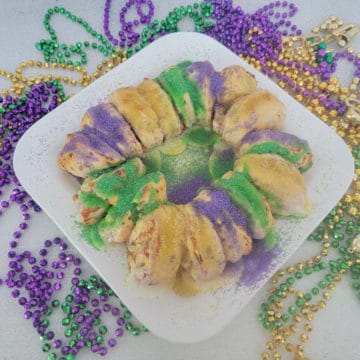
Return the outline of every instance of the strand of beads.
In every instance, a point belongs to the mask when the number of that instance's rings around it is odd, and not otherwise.
[[[122,51],[122,56],[112,55],[106,60],[102,60],[96,67],[95,71],[90,75],[85,67],[64,64],[52,63],[30,60],[21,62],[16,68],[14,72],[4,70],[0,70],[0,75],[10,80],[13,85],[8,89],[1,90],[2,95],[5,96],[12,94],[19,96],[24,94],[26,88],[42,82],[53,82],[59,86],[59,93],[62,102],[66,99],[63,88],[69,85],[74,86],[80,86],[85,87],[95,80],[126,60],[126,52]],[[24,73],[27,69],[36,69],[37,71],[41,70],[45,72],[25,78]],[[79,73],[81,77],[77,79],[68,75],[75,72]],[[56,71],[56,73],[51,73],[48,71]]]
[[[111,70],[115,67],[120,64],[126,60],[128,55],[126,51],[122,51],[122,55],[121,57],[114,55],[110,56],[109,60],[103,60],[97,65],[96,69],[93,73],[92,75],[92,79],[94,80],[105,74]]]
[[[192,5],[177,7],[170,11],[168,15],[162,21],[154,20],[142,30],[138,45],[131,49],[127,49],[129,57],[133,52],[137,52],[156,39],[160,36],[171,33],[180,31],[178,25],[181,20],[185,18],[189,18],[193,20],[195,26],[194,29],[197,32],[205,32],[209,28],[213,26],[213,22],[208,21],[214,10],[214,7],[208,3],[195,3]]]
[[[353,65],[355,69],[353,73],[353,77],[351,82],[346,90],[344,88],[344,95],[351,99],[359,100],[360,88],[360,53],[354,55],[354,50],[351,48],[347,48],[346,50],[340,51],[335,54],[334,58],[334,62],[338,62],[341,59],[345,59]]]
[[[319,57],[319,51],[327,47],[321,43],[315,48],[300,38],[295,37],[284,39],[282,51],[279,54],[279,59],[277,62],[273,61],[259,61],[254,58],[246,57],[247,61],[276,81],[278,85],[293,95],[295,99],[304,104],[307,108],[335,130],[340,136],[346,140],[350,148],[359,143],[359,111],[352,109],[349,105],[349,99],[359,99],[359,55],[353,54],[353,49],[347,49],[337,53],[333,57],[329,58],[329,64],[331,64],[331,73],[328,72],[329,68]],[[354,75],[350,87],[342,86],[339,80],[333,75],[337,67],[338,59],[346,57],[355,66]],[[359,183],[354,183],[355,188],[359,186]]]
[[[152,1],[148,0],[129,0],[122,8],[119,15],[121,29],[118,33],[120,40],[116,39],[111,33],[109,27],[110,10],[111,4],[111,0],[106,0],[104,11],[104,21],[103,26],[104,32],[109,41],[115,46],[118,46],[122,48],[134,46],[138,42],[140,38],[140,34],[134,31],[132,27],[137,27],[141,24],[146,25],[150,23],[152,18],[154,14],[154,6]],[[137,14],[138,14],[140,19],[136,19],[133,21],[126,21],[126,13],[130,10],[133,5],[135,5]],[[146,15],[143,11],[142,6],[148,6],[148,12]]]
[[[116,339],[122,336],[125,329],[135,336],[148,331],[145,327],[131,323],[131,312],[120,302],[122,310],[113,303],[119,301],[111,289],[100,279],[92,274],[87,281],[78,277],[82,272],[80,265],[82,260],[67,252],[67,244],[59,238],[44,241],[43,248],[39,250],[39,259],[30,251],[17,252],[13,249],[9,251],[9,269],[5,283],[11,291],[12,297],[18,300],[19,305],[24,306],[24,318],[31,321],[40,336],[43,352],[47,353],[49,360],[56,359],[59,355],[61,360],[73,360],[81,349],[88,348],[93,352],[105,356],[108,350],[105,343],[112,347],[116,345]],[[51,318],[60,308],[65,316],[61,320],[64,330],[61,336],[56,335],[56,331],[50,328]],[[73,275],[71,282],[71,292],[64,296],[65,301],[58,300],[66,278],[73,267]],[[113,323],[114,333],[112,337],[107,326],[111,321],[103,322],[106,312],[113,316]],[[54,261],[50,260],[50,250],[58,245],[59,251]],[[109,338],[105,338],[106,333]]]
[[[265,61],[249,56],[245,57],[250,63],[278,82],[280,86],[286,90],[332,127],[346,141],[353,153],[355,165],[355,171],[351,194],[347,194],[344,198],[308,239],[322,242],[322,248],[319,254],[306,261],[278,271],[272,282],[278,286],[271,288],[268,300],[262,304],[262,311],[259,316],[263,326],[271,332],[271,339],[266,345],[266,350],[262,355],[263,359],[280,359],[284,351],[294,353],[295,358],[304,358],[304,345],[313,327],[311,323],[316,312],[326,307],[326,303],[330,298],[330,291],[335,290],[335,284],[347,273],[355,280],[352,285],[359,299],[360,260],[359,256],[360,242],[359,195],[360,155],[359,118],[357,113],[353,117],[349,116],[348,99],[359,100],[359,55],[355,55],[351,48],[333,54],[326,50],[327,46],[326,42],[320,42],[316,45],[301,37],[284,38],[278,61]],[[345,58],[354,64],[355,69],[351,87],[341,86],[340,81],[333,75],[337,67],[337,63],[340,58]],[[327,272],[315,286],[305,292],[295,289],[301,279],[315,273],[323,273]],[[284,301],[289,302],[292,297],[293,303],[285,306]],[[287,278],[280,283],[280,279],[287,274]],[[328,255],[331,260],[324,261]],[[333,254],[337,249],[338,255]]]
[[[1,140],[0,153],[0,188],[1,186],[0,196],[4,196],[4,192],[10,193],[9,198],[1,201],[0,215],[1,215],[13,204],[18,204],[22,220],[19,224],[18,228],[13,232],[12,239],[9,244],[11,249],[17,248],[19,239],[27,228],[31,209],[35,212],[41,212],[40,208],[33,200],[29,200],[29,196],[22,188],[14,172],[12,165],[12,158],[16,143],[19,139],[31,125],[37,121],[45,114],[55,108],[62,99],[60,93],[62,90],[57,83],[48,82],[34,85],[21,98],[8,95],[4,98],[0,97],[0,115],[1,119],[0,126],[0,136]],[[13,252],[9,252],[9,257],[12,257]],[[9,191],[11,185],[15,187]],[[9,271],[13,272],[13,268]]]
[[[123,311],[122,315],[118,308],[107,303],[108,297],[115,297],[113,293],[104,282],[93,276],[88,281],[80,280],[76,277],[72,278],[72,284],[71,293],[66,296],[61,308],[67,316],[62,320],[62,324],[67,327],[64,331],[65,340],[55,339],[55,331],[49,330],[51,315],[60,302],[56,299],[52,300],[55,293],[61,291],[62,283],[66,280],[65,269],[71,264],[75,265],[74,275],[81,275],[80,259],[64,252],[67,248],[66,244],[56,237],[52,242],[48,240],[44,242],[44,247],[39,250],[40,260],[28,250],[19,252],[19,240],[28,227],[31,209],[36,213],[42,209],[22,190],[12,168],[12,157],[16,142],[32,124],[67,98],[57,81],[33,84],[22,98],[7,96],[0,99],[2,105],[0,113],[2,118],[0,129],[3,140],[3,145],[1,149],[0,172],[0,182],[2,187],[11,185],[13,182],[17,187],[12,190],[9,199],[1,201],[1,214],[11,206],[12,202],[18,204],[21,213],[22,219],[18,229],[13,232],[13,239],[9,244],[9,269],[5,282],[12,295],[25,310],[24,315],[25,319],[33,319],[33,325],[37,330],[43,343],[42,350],[48,354],[48,359],[54,359],[71,360],[83,348],[88,348],[92,351],[104,356],[108,350],[105,344],[104,335],[108,332],[105,323],[101,324],[102,320],[101,314],[110,311],[115,318],[116,328],[113,337],[109,337],[107,342],[109,347],[115,347],[117,338],[123,335],[123,327],[135,337],[147,329],[139,325],[134,325],[131,321],[131,314],[122,303]],[[49,256],[49,249],[53,243],[58,245],[60,249],[57,260],[50,263]],[[92,307],[102,302],[106,302],[101,309],[89,310],[91,304]],[[96,292],[95,297],[90,301],[89,292]]]
[[[44,60],[47,62],[78,66],[87,64],[87,51],[90,49],[96,50],[102,54],[105,57],[112,55],[122,56],[122,52],[117,50],[101,33],[95,30],[85,21],[80,17],[78,17],[65,9],[55,6],[54,8],[50,8],[44,16],[43,25],[50,35],[50,39],[47,40],[43,39],[36,43],[36,48],[42,52],[44,56]],[[84,29],[94,40],[93,42],[85,41],[70,45],[64,44],[59,44],[56,32],[50,25],[50,19],[56,14],[62,15],[74,23],[81,25]],[[74,56],[77,56],[81,60],[74,61],[70,59]]]
[[[4,70],[0,70],[0,76],[4,76],[10,80],[13,86],[8,90],[3,90],[3,95],[8,95],[9,93],[13,93],[17,95],[22,95],[26,87],[30,87],[40,82],[48,82],[54,80],[59,83],[75,85],[88,83],[90,80],[87,70],[82,67],[75,67],[71,65],[42,62],[40,61],[28,60],[20,63],[15,69],[14,73],[8,72]],[[66,71],[71,73],[78,72],[82,77],[78,80],[68,76],[48,73],[51,70],[60,70],[60,72]],[[25,77],[23,72],[30,69],[43,70],[47,72],[43,74],[39,74],[36,76]]]
[[[211,17],[216,21],[214,26],[207,29],[205,33],[216,39],[237,54],[240,54],[245,57],[250,56],[259,59],[272,60],[277,59],[277,55],[281,48],[281,37],[289,34],[294,35],[300,35],[301,33],[297,26],[292,24],[289,18],[293,17],[296,13],[297,9],[294,4],[290,4],[286,1],[281,2],[277,1],[258,9],[252,14],[246,13],[239,7],[234,7],[232,1],[212,0],[205,0],[214,6],[214,12]]]
[[[309,241],[316,241],[322,243],[322,248],[319,254],[308,260],[289,267],[285,270],[278,271],[271,282],[278,287],[269,289],[270,295],[268,300],[261,305],[261,311],[259,318],[265,328],[271,330],[271,339],[266,345],[266,350],[262,355],[263,359],[281,359],[282,350],[294,353],[297,358],[305,359],[304,354],[304,345],[308,339],[308,334],[313,328],[311,322],[318,311],[326,307],[326,303],[331,297],[330,292],[334,290],[336,284],[348,273],[354,281],[351,287],[357,292],[357,296],[360,301],[360,259],[358,254],[351,250],[355,241],[360,242],[360,217],[358,211],[354,216],[349,216],[349,209],[359,205],[359,198],[355,201],[351,196],[345,195],[344,197],[319,226],[309,237]],[[296,290],[294,286],[299,280],[312,274],[326,272],[318,283],[306,292]],[[286,307],[284,303],[291,295],[294,299],[294,303]],[[331,258],[327,262],[324,258]],[[360,150],[358,145],[356,152]],[[297,338],[295,336],[302,332]]]
[[[22,221],[13,234],[13,239],[10,243],[10,248],[16,248],[18,244],[18,240],[27,228],[27,222],[30,218],[29,208],[37,212],[41,210],[35,202],[29,199],[28,195],[22,188],[14,172],[12,165],[12,158],[16,143],[29,127],[47,113],[56,107],[63,100],[61,92],[61,87],[55,82],[48,82],[35,85],[20,98],[8,95],[4,98],[0,97],[0,117],[1,115],[0,130],[1,143],[0,150],[0,185],[1,189],[0,196],[4,197],[4,193],[10,193],[9,198],[1,200],[1,215],[13,204],[17,204],[22,215]],[[10,185],[15,187],[9,191]]]
[[[0,124],[0,136],[7,140],[7,146],[8,150],[1,156],[6,160],[10,160],[10,155],[13,150],[12,144],[18,141],[19,139],[29,127],[47,113],[55,108],[58,104],[67,98],[62,90],[62,86],[56,81],[53,82],[40,82],[39,84],[33,85],[29,91],[25,91],[25,95],[20,98],[8,95],[4,98],[0,97],[0,102],[2,106],[0,109],[2,120]]]
[[[329,66],[330,64],[332,73],[336,68],[336,64],[331,60],[329,64],[325,61],[318,61],[322,56],[323,45],[321,44],[314,49],[310,44],[304,44],[298,47],[294,45],[303,40],[298,37],[283,39],[283,48],[279,55],[279,60],[276,62],[269,61],[265,62],[247,58],[251,64],[255,65],[266,74],[277,82],[279,86],[286,90],[293,95],[295,99],[304,104],[307,108],[325,121],[333,119],[338,115],[343,115],[346,110],[346,106],[345,102],[340,96],[343,91],[338,80],[334,77],[329,76]]]
[[[2,95],[6,96],[10,94],[17,96],[23,95],[26,89],[40,83],[45,83],[54,82],[59,89],[59,93],[60,97],[58,101],[62,102],[66,100],[63,89],[63,85],[69,84],[73,86],[78,84],[83,85],[87,85],[91,79],[84,68],[79,67],[75,67],[71,65],[67,66],[63,64],[60,66],[56,64],[43,63],[39,61],[30,60],[22,63],[15,69],[16,76],[4,70],[0,70],[0,76],[3,76],[7,78],[12,82],[12,86],[8,89],[1,90]],[[64,75],[47,73],[39,74],[35,76],[26,77],[23,75],[23,71],[28,68],[44,69],[45,72],[51,69],[59,69],[61,72],[66,70],[71,72],[76,71],[80,73],[82,77],[78,80]]]
[[[278,61],[266,61],[249,56],[245,57],[248,62],[276,81],[279,85],[290,93],[299,101],[337,131],[340,136],[355,138],[357,133],[356,122],[359,123],[360,115],[358,107],[360,63],[360,55],[355,55],[353,49],[347,48],[334,54],[327,50],[327,43],[322,38],[328,38],[332,41],[337,41],[338,38],[334,37],[334,32],[343,22],[332,15],[321,27],[326,24],[333,30],[329,35],[317,38],[318,28],[314,29],[312,34],[304,37],[299,36],[283,38],[281,50]],[[340,82],[334,75],[341,57],[349,60],[355,67],[353,80],[349,87],[342,86]],[[350,36],[340,33],[337,37],[345,38],[350,42]],[[353,37],[355,29],[350,25]],[[354,104],[350,103],[353,98]]]

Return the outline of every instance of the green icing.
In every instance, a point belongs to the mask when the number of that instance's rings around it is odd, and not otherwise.
[[[250,183],[245,175],[241,173],[237,172],[233,172],[231,178],[223,178],[216,180],[216,184],[228,191],[236,203],[247,211],[251,211],[253,216],[254,214],[264,228],[268,227],[267,220],[267,216],[263,201],[257,189]]]
[[[242,154],[244,155],[251,154],[274,154],[278,155],[282,157],[286,160],[296,165],[297,164],[301,163],[305,155],[310,153],[310,150],[307,148],[302,148],[302,152],[293,152],[288,148],[276,142],[268,141],[249,146]],[[304,171],[308,170],[312,165],[311,161],[298,169],[302,172],[306,172]]]
[[[99,221],[99,225],[98,227],[100,236],[105,239],[108,238],[109,234],[114,230],[119,229],[123,224],[124,220],[130,211],[131,214],[131,210],[125,211],[124,210],[121,215],[119,211],[116,217],[116,211],[111,211],[115,208],[113,206],[108,213],[105,218],[104,218]]]
[[[209,170],[208,165],[210,154],[210,148],[198,148],[190,146],[187,146],[184,152],[174,156],[163,156],[162,159],[161,171],[164,175],[166,179],[167,190],[168,194],[179,184],[194,179],[199,178],[210,184],[211,180],[211,176]]]
[[[265,240],[265,244],[266,248],[270,250],[271,249],[276,245],[278,241],[278,237],[276,233],[273,229],[271,229],[267,232]]]
[[[185,73],[184,69],[192,64],[190,61],[185,61],[174,66],[162,72],[156,80],[161,85],[171,98],[182,118],[186,127],[191,127],[193,124],[193,119],[190,118],[186,108],[186,101],[191,101],[195,113],[195,117],[198,117],[204,114],[205,109],[200,90],[195,82]]]
[[[192,146],[197,147],[208,147],[214,145],[214,144],[219,138],[217,134],[213,131],[207,128],[201,127],[193,127],[189,129],[188,129],[183,133],[182,138],[183,138],[185,143]]]
[[[97,249],[102,249],[105,245],[105,244],[100,235],[98,230],[99,222],[97,222],[92,225],[87,226],[80,224],[81,232],[82,237],[88,241],[91,245]]]
[[[117,204],[111,207],[104,219],[99,221],[99,233],[105,238],[116,229],[120,229],[123,224],[125,219],[130,215],[131,219],[135,224],[143,210],[145,214],[154,210],[160,203],[155,189],[151,189],[149,201],[145,204],[141,203],[142,191],[145,186],[152,182],[157,183],[161,180],[162,174],[158,172],[147,174],[130,182],[120,190]]]
[[[302,173],[306,172],[308,170],[312,167],[313,164],[312,161],[308,161],[304,166],[298,168],[298,170]]]
[[[230,147],[221,143],[217,143],[214,147],[213,153],[210,155],[209,162],[209,170],[211,175],[213,179],[217,179],[222,177],[225,173],[233,169],[234,165],[234,153]]]
[[[136,205],[136,209],[137,211],[133,213],[133,221],[137,221],[140,216],[144,216],[150,213],[164,203],[164,201],[159,199],[158,195],[155,189],[151,187],[148,202],[144,203],[141,200],[142,195],[141,191],[136,194],[133,200],[134,205]]]
[[[284,208],[283,207],[282,201],[271,192],[263,189],[259,189],[259,190],[264,196],[268,202],[270,206],[274,213],[282,212],[280,211]]]
[[[79,200],[83,205],[86,208],[100,207],[101,208],[108,208],[109,204],[104,200],[100,198],[95,194],[90,192],[81,192],[80,190],[79,195]]]
[[[157,79],[156,79],[169,95],[173,101],[180,114],[183,118],[186,125],[191,126],[190,120],[185,106],[183,97],[187,90],[184,83],[183,78],[183,72],[179,65],[177,67],[173,67],[161,73]],[[192,63],[188,62],[188,66]]]
[[[244,163],[243,166],[242,172],[249,182],[254,183],[254,187],[265,197],[268,202],[271,209],[274,210],[281,211],[283,208],[282,201],[271,192],[267,190],[262,189],[257,186],[256,185],[254,180],[250,175],[248,164]]]
[[[136,214],[141,213],[141,216],[142,214],[151,212],[151,208],[153,210],[159,206],[159,205],[164,201],[159,199],[159,195],[154,187],[151,187],[150,190],[149,198],[148,198],[145,203],[142,198],[143,196],[143,187],[143,186],[147,185],[145,183],[135,194],[133,198],[132,202],[136,208]],[[152,174],[154,184],[155,183],[158,183],[162,180],[160,179],[164,176],[159,172],[157,172]]]
[[[185,60],[181,62],[176,65],[177,68],[183,71],[184,70],[192,64],[192,62],[188,60]]]
[[[111,167],[109,168],[97,170],[99,169],[90,171],[88,175],[87,176],[91,179],[95,179],[102,175],[103,174],[113,171],[115,167]]]
[[[119,189],[124,186],[124,179],[117,175],[111,173],[101,177],[95,184],[94,189],[95,192],[106,198],[109,198],[116,194]]]
[[[135,158],[128,161],[120,167],[124,170],[127,179],[130,179],[138,177],[142,175],[143,175],[145,169],[141,159],[137,158]]]
[[[107,168],[91,170],[87,175],[90,179],[95,179],[101,175],[105,173],[109,172],[113,170],[117,167],[124,163],[127,160],[123,157],[121,157],[121,159],[115,163],[111,164],[111,167],[107,167]],[[106,165],[109,166],[109,164]]]
[[[135,158],[130,160],[118,168],[114,171],[101,175],[96,181],[94,186],[94,190],[96,194],[104,198],[110,198],[117,195],[119,191],[126,183],[130,179],[139,177],[144,174],[144,167],[141,160],[139,158]]]
[[[184,72],[184,79],[188,82],[189,86],[187,86],[191,89],[189,92],[191,101],[193,105],[195,113],[196,118],[202,118],[204,115],[206,111],[205,106],[203,100],[202,93],[197,84],[195,80],[191,78],[188,74]]]
[[[218,179],[215,181],[215,185],[219,186],[227,191],[234,202],[244,210],[249,217],[250,227],[255,228],[260,227],[266,233],[265,242],[266,246],[269,248],[273,247],[276,243],[276,236],[271,227],[266,209],[261,195],[257,189],[252,185],[245,174],[237,172],[232,172],[231,177]]]
[[[101,225],[100,225],[102,229],[107,226],[111,226],[114,224],[121,223],[125,216],[130,212],[132,217],[134,217],[134,221],[138,216],[138,211],[141,211],[142,207],[139,203],[139,199],[141,198],[142,194],[141,192],[143,188],[151,182],[155,183],[159,183],[163,175],[159,172],[155,172],[147,174],[128,183],[119,192],[118,201],[115,206],[112,206],[103,220],[101,220]],[[154,200],[154,196],[152,200]]]
[[[147,173],[158,171],[161,169],[161,153],[158,149],[154,149],[144,154],[143,155],[142,159],[145,165]]]
[[[210,129],[197,126],[187,130],[179,137],[173,139],[142,156],[148,172],[153,170],[160,171],[164,174],[166,180],[167,194],[171,197],[174,190],[178,189],[179,185],[188,183],[194,190],[194,186],[202,186],[209,185],[214,177],[221,177],[222,174],[233,168],[234,158],[234,154],[231,149],[221,142],[217,134]],[[213,147],[215,153],[213,156]]]
[[[170,189],[182,182],[199,177],[207,181],[211,181],[211,175],[208,166],[213,144],[219,141],[218,136],[212,130],[201,127],[193,127],[193,128],[186,130],[182,136],[179,139],[184,146],[181,152],[175,151],[162,151],[162,147],[159,148],[162,154],[161,166],[160,169],[166,179],[168,189]]]

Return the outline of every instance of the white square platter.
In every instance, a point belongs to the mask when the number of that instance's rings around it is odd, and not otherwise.
[[[25,189],[57,225],[65,235],[116,293],[138,319],[155,334],[169,341],[187,343],[201,341],[214,335],[239,314],[241,310],[276,271],[296,250],[335,205],[348,188],[353,176],[353,158],[345,143],[326,125],[266,77],[251,67],[228,49],[209,37],[201,34],[184,32],[166,35],[148,46],[71,98],[37,122],[26,132],[17,145],[14,157],[15,172]],[[285,130],[309,142],[314,156],[312,169],[305,174],[309,197],[313,210],[307,218],[294,221],[279,220],[276,226],[281,240],[274,251],[266,254],[260,246],[242,263],[237,280],[214,291],[188,298],[178,297],[168,290],[156,287],[143,287],[134,285],[129,280],[125,246],[119,246],[111,250],[97,251],[81,238],[76,224],[77,208],[71,196],[78,191],[79,185],[77,181],[59,169],[56,164],[57,157],[65,142],[66,134],[79,130],[82,115],[89,107],[106,100],[107,95],[119,87],[138,84],[145,77],[155,77],[167,67],[183,60],[199,61],[209,60],[218,71],[229,65],[239,64],[256,77],[259,87],[269,90],[285,104],[287,113]]]

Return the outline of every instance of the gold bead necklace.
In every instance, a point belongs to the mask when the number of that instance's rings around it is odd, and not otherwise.
[[[55,80],[64,85],[79,86],[85,87],[95,80],[126,60],[126,52],[119,49],[117,53],[110,56],[107,60],[103,60],[96,66],[96,70],[90,75],[85,67],[79,66],[44,62],[31,60],[23,61],[17,66],[13,72],[0,69],[0,76],[8,79],[12,84],[10,88],[1,91],[1,94],[5,96],[11,94],[18,96],[22,95],[26,88],[38,83]],[[28,77],[24,76],[24,72],[30,69],[42,70],[42,73]],[[71,77],[74,72],[77,72],[80,76],[80,78]],[[55,71],[58,73],[50,73],[47,71]],[[122,53],[121,57],[118,56],[118,52]]]
[[[279,270],[271,280],[268,300],[262,304],[259,319],[270,333],[270,339],[261,355],[262,360],[287,358],[286,353],[294,359],[308,359],[304,353],[304,347],[313,328],[312,322],[317,312],[325,308],[336,285],[349,270],[360,263],[360,216],[360,104],[359,77],[355,76],[348,87],[342,85],[334,75],[321,80],[318,70],[319,64],[315,49],[320,49],[319,53],[331,63],[333,59],[332,53],[324,49],[331,43],[343,47],[348,45],[351,39],[359,30],[355,24],[344,25],[343,21],[332,15],[321,26],[313,28],[311,35],[282,38],[282,47],[278,61],[269,61],[262,65],[259,60],[249,57],[245,58],[250,64],[277,81],[278,85],[289,93],[298,101],[332,128],[344,139],[353,153],[356,167],[351,188],[324,222],[318,228],[316,234],[310,237],[322,242],[319,253],[307,260]],[[320,272],[330,267],[330,272],[314,287],[305,293],[293,285],[299,280],[315,272]],[[356,61],[360,58],[360,54],[354,55],[353,48],[348,48],[340,54]],[[327,106],[327,99],[345,105],[347,111],[338,111],[335,107]],[[334,248],[340,249],[343,257],[336,260],[327,261]],[[346,244],[340,246],[341,242],[347,236]],[[346,226],[345,236],[340,230]],[[357,224],[357,231],[353,230],[353,224]],[[356,283],[355,288],[360,288],[360,284]]]

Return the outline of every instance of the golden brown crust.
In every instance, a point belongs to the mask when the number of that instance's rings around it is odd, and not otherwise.
[[[185,217],[186,226],[185,231],[185,237],[187,252],[187,259],[184,259],[182,264],[184,268],[189,270],[190,275],[196,280],[209,280],[214,278],[221,274],[225,267],[225,258],[220,239],[210,220],[198,213],[196,211],[190,203],[185,205],[179,206],[181,209]]]
[[[274,154],[248,154],[237,159],[235,163],[235,170],[242,171],[246,167],[255,186],[256,186],[266,194],[271,194],[273,201],[271,208],[272,213],[285,216],[306,216],[309,211],[309,203],[307,197],[306,185],[304,178],[296,167],[296,166],[279,156]]]
[[[243,137],[249,132],[253,130],[273,129],[280,130],[283,128],[285,117],[285,107],[276,97],[266,90],[258,90],[235,101],[223,117],[220,125],[218,125],[220,134],[224,141],[236,147],[238,147]]]
[[[149,103],[140,94],[135,87],[123,87],[113,92],[109,97],[109,101],[115,106],[118,111],[127,121],[144,147],[147,149],[157,146],[163,142],[163,134],[159,127],[159,119]]]
[[[183,127],[180,119],[168,95],[160,86],[157,82],[151,79],[146,78],[136,87],[139,92],[151,106],[155,113],[157,114],[159,125],[166,139],[174,137],[181,134]]]
[[[244,68],[238,65],[233,65],[227,67],[223,69],[220,73],[224,80],[224,89],[219,98],[218,102],[223,105],[227,105],[235,100],[252,92],[257,88],[257,82],[254,76],[246,71]]]
[[[139,281],[145,284],[151,285],[160,284],[170,284],[174,281],[182,259],[184,248],[183,240],[184,238],[184,218],[177,206],[171,205],[162,205],[151,213],[140,218],[130,236],[128,243],[128,262],[130,270],[134,277]]]

